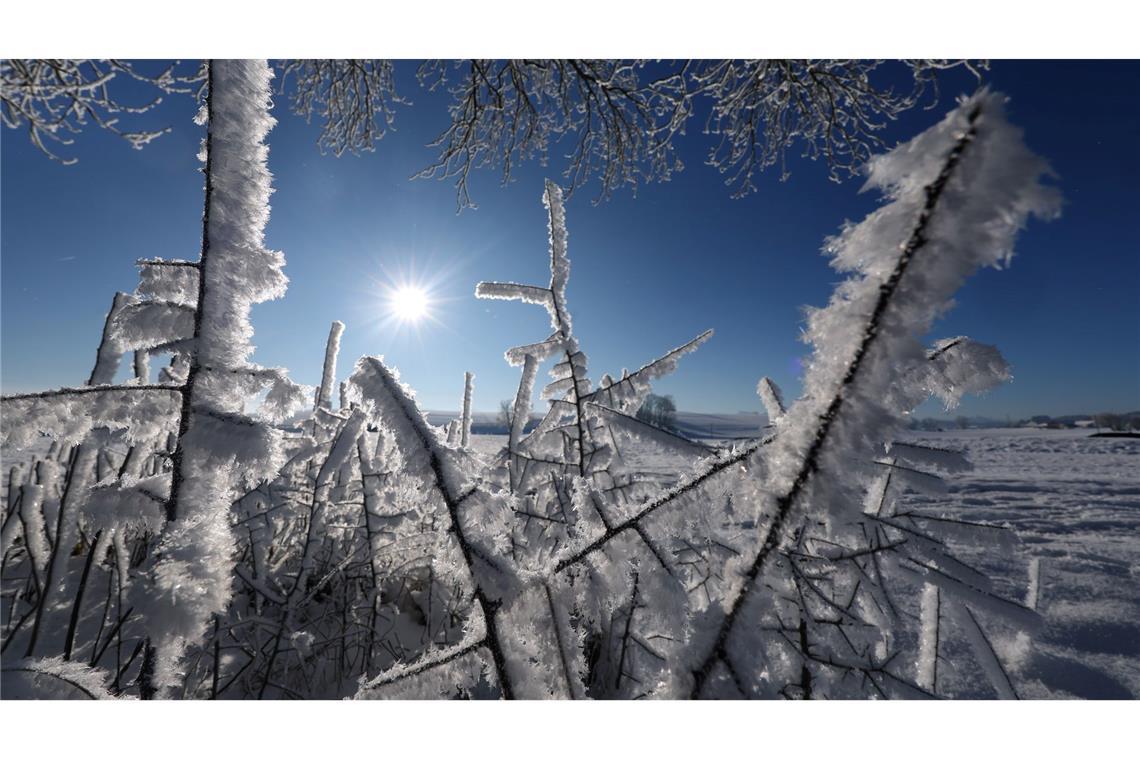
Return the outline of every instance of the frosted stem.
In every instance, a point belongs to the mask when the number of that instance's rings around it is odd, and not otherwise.
[[[317,408],[331,409],[333,386],[335,382],[337,355],[339,351],[340,339],[346,325],[339,321],[334,321],[331,325],[330,332],[327,340],[321,384],[319,388],[316,403]]]
[[[465,449],[469,446],[471,427],[471,412],[474,374],[470,372],[465,372],[464,379],[464,390],[462,414],[460,429],[460,446]]]
[[[938,654],[940,642],[941,600],[939,588],[932,584],[924,584],[921,605],[921,635],[917,674],[917,685],[932,693],[936,693]]]
[[[113,330],[112,326],[121,309],[134,300],[131,296],[125,293],[119,292],[114,295],[111,308],[106,317],[100,343],[97,352],[97,359],[88,380],[87,385],[106,385],[112,383],[122,357],[122,353],[115,344],[113,337]]]

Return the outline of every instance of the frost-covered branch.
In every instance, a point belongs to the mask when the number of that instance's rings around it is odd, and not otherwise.
[[[748,657],[731,646],[744,605],[790,530],[809,514],[825,523],[842,519],[843,485],[837,479],[861,441],[890,429],[892,416],[904,411],[881,408],[883,392],[921,354],[916,341],[965,277],[981,265],[1001,263],[1011,255],[1013,237],[1030,214],[1049,216],[1056,211],[1056,194],[1038,183],[1045,165],[1025,148],[1018,133],[1003,120],[1001,97],[984,91],[969,100],[936,127],[871,164],[871,182],[885,190],[893,201],[858,226],[849,227],[830,246],[837,268],[856,270],[858,274],[840,287],[829,308],[812,314],[809,331],[817,349],[805,381],[805,395],[780,421],[777,448],[769,457],[780,464],[770,474],[771,499],[764,507],[769,517],[739,586],[726,602],[726,615],[694,664],[691,696],[701,696],[718,665],[734,673]],[[890,242],[905,234],[901,247]]]
[[[65,441],[81,441],[96,427],[126,430],[131,440],[148,440],[174,427],[183,393],[179,387],[166,385],[126,385],[122,386],[89,386],[0,397],[5,423],[0,435],[6,444],[24,448],[42,435]]]
[[[699,471],[685,478],[676,486],[643,505],[631,516],[611,526],[600,536],[572,554],[559,560],[552,570],[556,573],[560,572],[602,549],[615,539],[631,530],[636,531],[641,522],[659,510],[671,505],[684,497],[697,491],[712,479],[738,465],[743,466],[763,447],[769,445],[773,439],[769,438],[750,444],[731,454],[718,458]]]
[[[477,644],[466,643],[464,647],[485,646],[490,653],[496,681],[506,698],[512,698],[514,688],[507,669],[503,638],[499,632],[497,616],[502,602],[492,598],[478,580],[477,563],[483,560],[465,526],[466,522],[460,512],[460,506],[472,493],[463,487],[449,451],[442,446],[405,389],[380,360],[374,357],[360,359],[351,381],[359,388],[363,403],[374,408],[373,414],[381,419],[393,437],[396,448],[412,460],[408,466],[422,467],[427,483],[442,499],[450,522],[448,532],[455,537],[464,565],[473,585],[472,594],[480,614],[484,635],[476,638]],[[370,683],[366,688],[376,688],[386,683],[387,676]],[[445,655],[442,662],[450,662],[452,658],[461,656],[463,646],[456,653]]]
[[[882,144],[879,131],[904,112],[920,104],[929,90],[937,102],[937,73],[961,65],[976,73],[988,64],[941,60],[903,60],[913,83],[901,92],[881,79],[880,60],[688,60],[664,62],[640,60],[533,59],[499,60],[430,61],[419,68],[420,83],[430,89],[447,88],[451,95],[450,124],[431,145],[441,151],[436,161],[419,175],[454,179],[460,208],[473,206],[467,187],[472,169],[495,168],[507,183],[517,163],[533,158],[545,163],[552,145],[567,139],[571,147],[564,175],[569,193],[597,179],[599,200],[619,188],[666,180],[683,168],[674,145],[695,112],[711,105],[704,131],[720,137],[706,161],[726,175],[737,196],[754,190],[753,175],[777,163],[786,177],[785,154],[801,143],[806,157],[824,159],[833,178],[854,173]]]
[[[586,408],[601,415],[611,427],[626,433],[636,439],[657,445],[667,450],[678,450],[688,455],[707,455],[713,453],[713,448],[680,435],[603,405],[587,401]]]
[[[668,178],[679,165],[670,140],[682,129],[690,109],[674,77],[650,81],[642,81],[643,62],[612,60],[471,60],[450,62],[430,60],[419,69],[421,86],[448,88],[452,96],[450,124],[431,145],[440,149],[439,158],[420,175],[454,179],[461,208],[473,206],[467,187],[471,170],[486,167],[499,168],[506,183],[516,163],[531,158],[545,159],[551,146],[564,136],[573,138],[567,177],[571,191],[597,175],[602,180],[602,197],[621,185]]]
[[[72,136],[91,122],[121,137],[137,150],[171,129],[126,131],[118,124],[123,116],[132,117],[150,112],[161,103],[163,95],[189,92],[189,86],[194,77],[178,76],[175,63],[156,74],[146,74],[129,62],[111,59],[44,59],[34,60],[2,59],[0,63],[0,119],[7,128],[26,128],[30,141],[44,154],[65,164],[74,164],[77,158],[64,159],[54,153],[48,145],[55,143],[66,146],[72,144]],[[153,90],[153,99],[134,104],[124,101],[113,81],[120,77],[143,83]]]
[[[89,667],[81,663],[65,661],[61,658],[48,658],[38,659],[26,658],[2,669],[4,683],[3,690],[6,699],[73,699],[77,697],[95,700],[115,698],[107,690],[107,674],[103,671]]]
[[[583,402],[599,402],[627,415],[634,414],[641,407],[651,390],[651,381],[672,374],[681,358],[697,349],[713,336],[714,332],[710,328],[687,343],[672,350],[619,379],[583,396]]]
[[[122,358],[123,352],[113,339],[114,333],[114,327],[119,313],[125,305],[131,301],[132,297],[125,293],[120,292],[115,294],[111,307],[106,317],[100,343],[97,352],[97,358],[88,381],[88,385],[106,385],[112,383]]]
[[[710,152],[709,163],[728,176],[726,182],[738,197],[755,190],[754,174],[779,163],[781,175],[787,177],[786,155],[796,144],[802,144],[804,157],[824,160],[833,179],[858,173],[875,152],[885,147],[878,133],[901,114],[919,105],[929,89],[932,104],[938,100],[937,74],[946,68],[966,67],[980,79],[977,68],[986,68],[988,64],[943,60],[904,60],[912,79],[910,90],[900,89],[876,81],[882,60],[742,60],[698,61],[693,67],[690,87],[713,102],[704,130],[719,137],[717,146]]]
[[[280,95],[289,91],[291,110],[308,121],[316,114],[321,120],[321,134],[317,142],[322,151],[328,149],[338,157],[346,150],[353,153],[374,150],[376,144],[393,125],[395,105],[406,103],[397,93],[394,82],[392,61],[356,59],[298,59],[280,62]]]

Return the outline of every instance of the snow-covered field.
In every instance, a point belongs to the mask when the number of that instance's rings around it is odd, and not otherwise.
[[[1090,438],[1087,430],[988,429],[908,434],[907,439],[939,447],[965,450],[975,469],[959,477],[945,494],[911,494],[906,497],[915,506],[937,500],[940,507],[963,519],[1004,524],[1015,530],[1023,543],[1019,550],[994,556],[957,546],[974,564],[994,577],[997,589],[1018,600],[1025,596],[1027,563],[1031,557],[1041,558],[1041,591],[1039,607],[1046,624],[1029,647],[1022,636],[997,637],[994,643],[1010,666],[1020,696],[1031,698],[1089,698],[1130,699],[1140,697],[1140,439]],[[668,482],[678,475],[677,462],[649,451],[625,452],[628,464]],[[474,436],[475,449],[490,457],[505,444],[506,436]]]
[[[1010,429],[1006,430],[976,430],[914,434],[917,441],[964,450],[976,468],[951,485],[948,495],[907,497],[916,502],[941,498],[963,519],[1004,523],[1015,529],[1023,543],[1022,556],[976,557],[977,563],[1011,585],[1024,585],[1025,560],[1033,555],[1041,560],[1041,611],[1046,624],[1020,662],[1015,674],[1019,692],[1029,698],[1140,698],[1140,439],[1090,438],[1087,431]]]

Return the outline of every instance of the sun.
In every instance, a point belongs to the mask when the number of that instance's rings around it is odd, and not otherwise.
[[[427,292],[422,288],[410,285],[403,285],[392,292],[389,304],[392,313],[399,321],[413,323],[419,321],[428,315],[429,299]]]

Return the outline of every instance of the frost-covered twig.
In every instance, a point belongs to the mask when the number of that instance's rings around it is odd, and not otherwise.
[[[764,377],[758,382],[757,392],[765,408],[770,423],[776,422],[787,411],[785,406],[780,388],[769,377]]]
[[[460,208],[474,206],[467,189],[471,171],[489,166],[500,170],[505,185],[517,163],[534,156],[544,160],[551,146],[561,139],[570,139],[569,162],[564,174],[569,193],[596,179],[600,200],[622,186],[667,180],[683,167],[676,157],[675,139],[684,134],[690,117],[709,103],[704,130],[720,137],[706,161],[727,176],[736,196],[755,190],[753,175],[778,163],[785,177],[787,152],[800,144],[808,157],[824,159],[833,178],[854,173],[883,145],[878,133],[888,123],[920,103],[929,90],[937,101],[937,74],[962,65],[977,75],[986,62],[939,60],[902,61],[912,84],[901,90],[879,80],[881,60],[682,60],[670,62],[639,60],[571,59],[428,61],[419,68],[420,85],[433,89],[451,86],[450,124],[430,145],[439,149],[439,157],[418,176],[454,179]],[[361,109],[358,120],[371,117],[371,110]],[[386,88],[376,87],[381,98]]]
[[[630,530],[635,530],[641,521],[663,508],[698,490],[712,479],[738,465],[743,465],[763,447],[771,443],[772,437],[750,444],[731,454],[717,459],[698,472],[687,477],[675,487],[638,508],[635,514],[609,527],[602,535],[568,556],[559,560],[552,570],[556,573],[580,562],[591,554],[602,549],[613,540]]]
[[[388,60],[342,59],[299,59],[280,62],[281,82],[279,93],[285,93],[291,86],[290,103],[293,112],[309,121],[315,113],[324,121],[318,143],[322,151],[329,149],[338,157],[346,150],[353,153],[374,150],[375,144],[393,124],[394,106],[405,102],[395,91],[393,62]]]
[[[129,62],[111,59],[5,59],[0,62],[0,121],[8,128],[26,128],[32,144],[46,155],[65,164],[74,164],[78,160],[60,158],[47,146],[51,141],[68,146],[74,141],[68,136],[77,133],[90,122],[123,138],[135,149],[140,149],[156,138],[170,131],[169,127],[156,130],[125,131],[118,126],[122,115],[134,116],[149,112],[161,103],[165,94],[188,92],[189,77],[178,76],[172,64],[155,75],[145,74]],[[152,87],[154,98],[133,106],[123,100],[114,81],[121,76]]]

